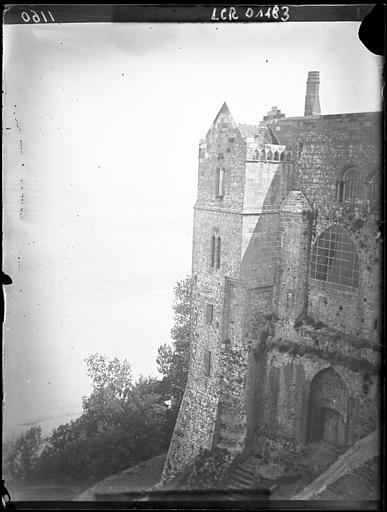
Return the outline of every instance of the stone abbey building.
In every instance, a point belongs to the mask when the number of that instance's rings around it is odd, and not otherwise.
[[[321,115],[319,98],[319,72],[308,73],[304,116],[288,118],[274,106],[259,125],[236,124],[226,104],[222,106],[199,149],[198,193],[194,213],[192,274],[193,280],[190,369],[186,388],[163,473],[163,482],[167,481],[187,468],[203,450],[226,449],[231,457],[252,453],[268,458],[285,453],[296,454],[308,444],[322,441],[333,446],[340,454],[379,426],[379,383],[381,316],[381,209],[380,198],[382,171],[381,112]]]

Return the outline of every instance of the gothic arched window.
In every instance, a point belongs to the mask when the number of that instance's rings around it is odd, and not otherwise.
[[[342,172],[337,182],[336,194],[336,198],[338,202],[343,203],[356,203],[363,202],[365,198],[364,195],[365,189],[363,180],[359,170],[354,167],[351,167]]]
[[[344,229],[336,224],[322,233],[313,247],[311,255],[310,277],[322,281],[347,286],[358,287],[359,281],[359,267],[358,256],[353,242]]]
[[[262,150],[260,157],[260,161],[265,161],[266,159],[266,151],[264,150]]]

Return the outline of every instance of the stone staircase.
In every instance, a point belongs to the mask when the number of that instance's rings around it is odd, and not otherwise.
[[[254,456],[250,456],[238,465],[229,478],[225,485],[225,489],[229,500],[239,500],[244,499],[257,500],[261,499],[265,500],[269,499],[271,488],[270,490],[271,483],[258,475],[257,474],[257,468],[261,461]]]
[[[230,500],[237,500],[246,497],[257,499],[272,499],[309,500],[321,499],[320,495],[325,496],[335,495],[335,499],[342,494],[345,486],[351,486],[347,496],[355,495],[356,488],[361,486],[369,491],[363,491],[364,496],[377,494],[377,486],[375,482],[375,460],[379,453],[379,432],[374,432],[357,442],[342,455],[331,446],[320,443],[308,446],[301,454],[289,460],[280,462],[266,462],[256,454],[252,454],[237,465],[224,483],[224,487],[228,494]],[[348,475],[347,480],[343,481],[344,475]],[[357,477],[359,484],[354,483]]]
[[[255,459],[249,458],[238,466],[231,476],[227,484],[227,489],[231,490],[252,489],[256,486],[256,481],[255,472],[256,464]]]
[[[254,493],[267,499],[270,494],[273,498],[278,495],[279,490],[283,489],[286,497],[288,487],[292,489],[296,486],[306,487],[302,483],[301,478],[305,476],[296,463],[298,457],[294,455],[294,462],[285,462],[264,461],[261,457],[256,454],[251,454],[248,458],[244,459],[232,472],[224,486],[234,496],[233,490],[237,493]],[[338,453],[330,447],[317,445],[318,446],[310,446],[310,454],[307,449],[303,460],[308,468],[304,473],[314,472],[321,473],[337,459]]]

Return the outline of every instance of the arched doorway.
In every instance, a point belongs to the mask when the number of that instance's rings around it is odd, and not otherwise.
[[[308,418],[307,443],[323,442],[338,449],[345,449],[346,441],[346,415],[348,399],[348,392],[341,378],[332,368],[328,368],[319,372],[312,381],[310,388],[308,408]]]

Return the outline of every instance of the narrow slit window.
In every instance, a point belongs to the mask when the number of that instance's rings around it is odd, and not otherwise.
[[[215,194],[217,197],[219,193],[220,179],[220,169],[218,168],[216,168],[215,173]]]
[[[337,201],[339,202],[343,202],[344,198],[344,183],[343,181],[339,181],[337,185]]]
[[[224,178],[225,170],[223,169],[220,170],[220,175],[218,187],[218,195],[219,197],[223,197],[224,195]]]
[[[216,258],[216,268],[220,269],[221,251],[221,238],[219,237],[217,237]]]
[[[214,234],[211,238],[211,249],[210,260],[210,264],[211,268],[214,268],[215,264],[215,256],[216,242],[216,238]]]
[[[215,193],[216,197],[223,197],[224,195],[224,179],[225,169],[216,168],[215,173]]]
[[[206,322],[209,326],[210,325],[213,323],[213,314],[214,306],[211,304],[207,304],[206,307]]]
[[[204,373],[206,377],[210,377],[211,375],[211,351],[210,351],[207,349],[205,349],[204,356]]]

